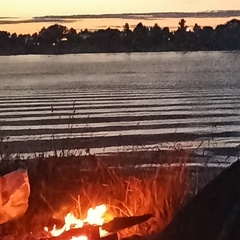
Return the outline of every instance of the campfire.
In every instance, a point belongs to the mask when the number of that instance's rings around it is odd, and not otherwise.
[[[41,240],[118,240],[119,236],[118,231],[141,223],[146,221],[153,216],[149,214],[140,216],[130,217],[120,217],[114,218],[109,222],[106,223],[104,217],[106,214],[107,209],[106,205],[101,205],[91,208],[88,210],[86,218],[82,220],[77,218],[71,213],[67,214],[64,219],[64,224],[61,228],[57,229],[56,224],[51,231],[48,227],[43,228],[49,235],[49,237],[40,239]]]

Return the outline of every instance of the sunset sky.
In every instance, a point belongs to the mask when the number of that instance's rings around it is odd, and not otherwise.
[[[224,10],[240,10],[240,0],[64,0],[26,0],[6,0],[1,6],[0,13],[1,17],[27,17],[49,15],[57,15],[86,14],[116,13],[133,13],[159,12],[186,11]]]
[[[53,24],[53,22],[48,23],[46,21],[37,23],[29,21],[34,17],[50,15],[65,15],[90,14],[104,14],[127,13],[138,13],[161,12],[198,12],[216,10],[240,10],[240,0],[121,0],[46,0],[7,0],[1,5],[0,14],[0,30],[7,30],[11,32],[15,30],[17,32],[30,31],[37,31],[43,26]],[[82,25],[78,25],[78,28],[82,28],[84,23],[87,28],[96,28],[98,27],[96,19],[94,23],[89,20],[81,23]],[[20,19],[29,19],[28,23],[23,23],[17,22]],[[76,22],[69,22],[68,25],[76,26]],[[102,28],[108,25],[107,21],[104,21]],[[118,22],[121,27],[123,22]],[[78,18],[78,24],[80,24],[80,20]],[[113,22],[116,26],[117,21]],[[13,24],[13,20],[17,21]]]

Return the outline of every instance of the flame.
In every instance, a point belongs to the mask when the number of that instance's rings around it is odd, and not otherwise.
[[[87,218],[83,221],[86,222],[92,225],[97,225],[101,226],[104,222],[103,216],[107,209],[105,205],[100,205],[93,209],[94,208],[90,208],[87,213]]]
[[[87,240],[89,239],[85,236],[81,236],[77,237],[72,237],[71,240]]]
[[[103,216],[107,210],[106,205],[100,205],[94,208],[90,208],[87,213],[87,217],[83,220],[77,219],[72,213],[68,213],[64,218],[65,223],[63,227],[60,229],[56,229],[55,225],[51,231],[46,227],[44,229],[45,231],[50,233],[53,237],[56,237],[60,235],[64,232],[69,230],[73,228],[82,228],[86,223],[88,224],[101,226],[104,222],[104,220]],[[72,237],[71,240],[88,240],[87,236],[80,236],[78,237]],[[107,234],[107,232],[102,230],[100,227],[100,236],[103,236]]]

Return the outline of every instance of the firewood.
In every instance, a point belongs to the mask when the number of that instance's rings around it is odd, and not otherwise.
[[[99,230],[99,226],[93,225],[86,225],[81,228],[71,229],[62,233],[62,234],[56,237],[44,238],[38,239],[41,240],[69,240],[73,237],[83,236],[87,236],[89,240],[90,239],[96,240],[94,239],[100,239]]]
[[[150,219],[152,216],[151,214],[147,214],[145,215],[140,216],[126,217],[119,217],[115,218],[111,221],[107,223],[103,224],[102,229],[107,231],[110,232],[116,232],[123,229],[131,227],[135,225],[140,224]]]
[[[99,238],[101,239],[99,240],[119,240],[119,234],[118,233],[114,233],[109,235]]]
[[[38,239],[41,240],[69,240],[74,236],[82,236],[82,235],[86,236],[91,240],[96,240],[100,239],[103,240],[118,240],[119,238],[118,234],[116,233],[108,235],[104,237],[100,238],[99,233],[99,226],[86,225],[81,228],[71,229],[68,231],[63,232],[62,234],[56,237],[44,238]],[[152,215],[150,214],[146,214],[146,215],[130,217],[118,217],[107,223],[103,224],[102,229],[107,231],[110,233],[116,232],[123,229],[134,226],[134,225],[142,223],[146,221],[152,217]]]
[[[74,236],[80,236],[84,234],[81,234],[81,231],[74,231],[74,234],[77,234],[75,235],[71,235],[71,233],[73,233],[73,229],[68,231],[69,232],[67,236],[65,235],[67,234],[63,234],[57,237],[44,238],[38,239],[41,240],[68,240],[72,238]],[[89,240],[119,240],[119,235],[118,233],[114,233],[109,235],[99,238],[101,237],[97,236],[99,237],[95,236],[95,238],[93,235],[89,236],[89,235],[87,236]],[[78,234],[76,233],[80,233],[80,235],[77,235]],[[77,230],[81,230],[79,229],[74,229]]]

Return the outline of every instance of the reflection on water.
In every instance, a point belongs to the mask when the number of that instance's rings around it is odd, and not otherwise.
[[[191,142],[192,147],[198,146],[199,140],[204,147],[232,147],[240,145],[240,116],[239,112],[240,68],[239,52],[211,52],[177,53],[166,53],[100,54],[65,55],[61,56],[20,56],[0,57],[0,131],[10,150],[17,152],[50,151],[55,149],[70,148],[78,149],[87,147],[94,148],[98,151],[109,149],[116,151],[131,146],[146,148],[168,142]]]

